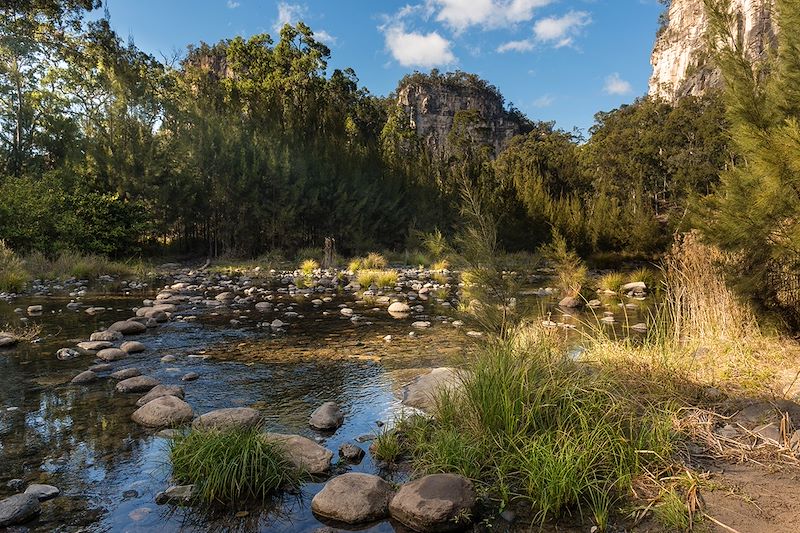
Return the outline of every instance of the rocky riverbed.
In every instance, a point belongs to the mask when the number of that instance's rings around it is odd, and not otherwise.
[[[35,284],[30,294],[5,298],[0,304],[0,323],[15,328],[42,326],[33,340],[7,342],[0,352],[0,499],[10,497],[19,513],[8,520],[22,522],[31,531],[73,530],[198,531],[228,527],[264,531],[313,531],[323,525],[312,512],[311,501],[325,483],[306,483],[298,493],[284,495],[268,507],[245,507],[211,515],[175,505],[159,505],[171,484],[167,455],[168,427],[219,409],[234,409],[245,418],[257,416],[269,432],[302,437],[331,452],[330,476],[347,473],[379,474],[390,482],[405,482],[408,473],[384,470],[368,453],[370,438],[403,409],[402,398],[419,408],[424,393],[403,389],[408,382],[434,368],[455,365],[481,335],[453,311],[459,306],[458,282],[451,274],[399,268],[397,283],[390,287],[360,287],[342,272],[272,272],[226,275],[174,266],[155,283],[119,282],[113,279]],[[559,308],[553,291],[533,287],[519,297],[537,300],[545,320],[564,328],[577,319],[575,311]],[[627,315],[623,302],[605,302],[600,309],[612,316]],[[397,523],[382,517],[370,530],[393,531]],[[43,497],[41,485],[57,489]],[[15,496],[26,490],[36,498]]]

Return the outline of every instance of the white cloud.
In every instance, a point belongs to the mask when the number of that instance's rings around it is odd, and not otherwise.
[[[436,31],[424,34],[417,32],[407,32],[403,26],[399,24],[390,26],[380,28],[384,31],[386,45],[396,61],[406,67],[415,67],[430,68],[452,64],[456,59],[451,49],[451,43]]]
[[[580,32],[581,28],[591,23],[591,18],[587,12],[579,11],[571,11],[560,17],[550,17],[539,20],[534,25],[534,34],[537,40],[543,42],[550,43],[557,47],[568,46],[572,44],[575,36]]]
[[[314,30],[314,38],[318,41],[331,46],[335,45],[337,42],[337,37],[324,30]]]
[[[533,106],[539,108],[545,108],[551,106],[555,101],[555,97],[547,94],[540,97],[533,101]]]
[[[503,53],[511,51],[518,52],[524,52],[533,50],[534,44],[531,39],[526,39],[522,40],[510,41],[501,45],[496,49],[498,53]]]
[[[234,0],[227,0],[227,2],[226,4],[229,9],[234,9],[240,6],[240,3]]]
[[[620,77],[619,73],[614,73],[606,78],[605,83],[604,90],[607,94],[614,95],[624,95],[630,93],[632,90],[632,85],[627,81]]]
[[[501,27],[531,20],[535,9],[551,3],[555,0],[426,0],[429,11],[437,12],[435,19],[443,23],[454,32],[459,33],[473,26],[480,26],[486,29],[495,29]]]
[[[273,27],[276,33],[279,33],[283,26],[287,24],[296,24],[306,13],[306,7],[298,4],[292,4],[285,2],[278,2],[278,15]]]

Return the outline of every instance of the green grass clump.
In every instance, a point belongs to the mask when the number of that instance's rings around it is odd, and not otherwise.
[[[30,276],[23,261],[6,245],[4,241],[0,240],[0,291],[5,292],[18,292],[22,291],[29,280]]]
[[[400,458],[403,452],[403,447],[400,441],[399,433],[396,429],[386,430],[381,432],[374,441],[370,449],[372,454],[377,459],[389,463],[394,463]]]
[[[362,259],[358,258],[351,260],[348,264],[347,270],[350,272],[355,273],[359,271],[362,267]]]
[[[435,271],[441,271],[449,269],[450,265],[449,261],[445,259],[442,259],[432,264],[430,268]]]
[[[467,363],[461,387],[439,393],[435,418],[418,420],[409,428],[401,423],[402,442],[416,469],[425,472],[458,472],[472,479],[492,496],[504,503],[514,500],[532,509],[536,520],[540,522],[574,512],[604,521],[617,501],[632,492],[632,481],[655,463],[669,460],[673,445],[672,412],[664,407],[658,408],[615,380],[612,373],[596,372],[564,355],[565,351],[545,331],[536,330],[510,336],[508,340],[492,342]]]
[[[642,267],[628,274],[628,282],[644,282],[647,288],[652,290],[656,288],[658,281],[658,277],[656,273],[653,269]]]
[[[233,504],[245,501],[264,501],[280,488],[298,485],[301,475],[276,444],[267,441],[259,428],[222,431],[206,430],[193,430],[172,440],[170,444],[169,455],[172,466],[172,475],[176,482],[195,485],[196,496],[200,501],[210,504]]]
[[[362,261],[361,268],[368,269],[384,269],[387,267],[388,263],[385,257],[378,253],[369,253]]]
[[[397,272],[392,270],[384,270],[365,269],[357,271],[356,275],[357,281],[362,288],[369,288],[373,283],[379,287],[384,289],[393,287],[397,284],[398,278]]]
[[[106,275],[126,277],[142,273],[145,268],[143,264],[131,264],[123,262],[113,261],[105,257],[97,255],[87,255],[70,251],[63,251],[54,259],[50,259],[40,252],[35,252],[25,258],[25,265],[32,276],[38,279],[64,279],[68,277],[74,277],[80,279],[95,279],[102,275]]]
[[[316,260],[312,259],[305,259],[300,265],[300,269],[303,274],[307,276],[311,276],[314,272],[316,270],[320,268],[319,264]]]
[[[654,515],[656,520],[669,531],[687,531],[690,529],[691,521],[687,504],[674,489],[670,489],[663,494],[660,499],[660,503],[654,507]]]
[[[613,273],[606,274],[600,277],[597,282],[597,285],[600,289],[617,293],[619,292],[621,288],[626,282],[626,278],[624,274],[617,272],[611,272]]]

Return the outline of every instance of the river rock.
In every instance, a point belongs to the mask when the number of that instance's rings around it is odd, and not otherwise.
[[[393,315],[407,315],[412,311],[409,305],[403,302],[394,302],[388,307],[388,312]]]
[[[620,287],[621,292],[636,291],[646,291],[648,286],[643,282],[631,282],[625,284]]]
[[[472,511],[476,501],[476,496],[471,482],[462,476],[453,474],[433,474],[408,483],[402,486],[390,503],[389,509],[392,517],[413,530],[421,532],[439,532],[460,530],[470,523]]]
[[[443,388],[455,389],[461,384],[461,372],[455,369],[446,367],[433,369],[431,372],[418,377],[403,388],[402,401],[405,405],[423,410],[429,412],[434,410],[436,406],[436,396]]]
[[[571,296],[567,296],[560,301],[558,305],[564,308],[577,308],[581,306],[581,301],[577,298]]]
[[[257,426],[261,420],[261,415],[257,410],[250,408],[240,407],[238,408],[225,408],[212,411],[202,415],[193,421],[193,427],[197,429],[208,429],[221,430],[249,428]]]
[[[144,426],[154,428],[162,428],[174,426],[189,422],[193,416],[193,412],[190,406],[182,400],[174,396],[162,396],[147,403],[135,411],[132,415],[132,420],[137,423]]]
[[[311,475],[316,475],[328,473],[334,453],[309,439],[298,435],[290,435],[274,433],[265,433],[264,438],[269,442],[276,443],[284,452],[289,460],[299,469]]]
[[[146,325],[140,322],[133,320],[124,320],[113,323],[108,329],[112,331],[117,331],[125,335],[129,335],[142,333],[146,331],[147,327]]]
[[[338,405],[334,402],[325,402],[312,413],[309,420],[309,424],[316,429],[325,430],[334,430],[341,426],[344,420],[344,416]]]
[[[99,372],[103,372],[111,370],[114,367],[110,364],[108,363],[99,363],[101,364],[96,364],[91,366],[88,370],[89,370],[96,373]]]
[[[0,334],[0,348],[10,347],[18,343],[17,339],[9,335],[4,335]]]
[[[41,509],[39,500],[35,495],[23,493],[11,496],[0,501],[0,527],[5,527],[21,523],[30,519],[39,513]]]
[[[262,301],[255,304],[255,309],[261,312],[268,312],[272,310],[273,306],[273,304],[269,302]]]
[[[166,355],[162,357],[161,356],[160,361],[163,363],[169,363],[174,362],[178,359],[173,355]]]
[[[137,341],[125,341],[120,347],[121,350],[129,354],[143,352],[146,350],[146,347],[141,343]]]
[[[115,388],[116,391],[122,393],[147,392],[159,384],[159,381],[151,377],[138,375],[140,376],[131,377],[118,382]]]
[[[227,302],[231,300],[235,299],[235,294],[232,292],[222,292],[215,297],[216,300],[222,302]]]
[[[43,484],[31,484],[25,489],[25,494],[31,494],[38,498],[39,501],[45,501],[54,498],[60,494],[60,490],[55,486]]]
[[[351,463],[358,464],[364,457],[365,453],[363,449],[351,443],[345,443],[340,446],[339,451],[339,456],[347,461]]]
[[[108,348],[97,352],[96,356],[100,359],[106,361],[114,361],[122,359],[126,357],[127,353],[117,348]]]
[[[164,491],[157,494],[155,498],[155,502],[160,505],[168,503],[177,504],[185,504],[190,502],[194,495],[194,485],[181,485],[179,486],[171,486]]]
[[[92,333],[90,337],[90,341],[117,341],[122,339],[123,335],[118,331],[104,330],[106,331],[101,331]]]
[[[77,358],[87,353],[79,348],[60,348],[56,353],[57,359],[62,360],[68,360]]]
[[[136,405],[140,407],[157,398],[168,396],[174,396],[181,399],[184,399],[184,391],[182,387],[173,385],[165,385],[161,384],[154,387],[146,394],[136,401]]]
[[[427,321],[416,321],[411,324],[412,327],[421,329],[428,328],[431,326],[431,322]]]
[[[321,517],[349,524],[358,524],[376,521],[387,517],[389,513],[389,503],[393,494],[392,490],[389,484],[378,476],[362,473],[347,473],[336,477],[327,482],[321,491],[314,496],[311,505],[312,511]]]
[[[38,314],[43,312],[43,306],[41,305],[32,305],[27,307],[27,313],[30,314]]]
[[[86,371],[82,372],[73,378],[71,381],[72,384],[85,384],[93,382],[97,379],[97,375],[90,370]]]
[[[136,368],[127,368],[116,371],[108,376],[112,379],[119,380],[119,381],[124,380],[141,375],[141,372]]]
[[[76,344],[78,347],[85,350],[96,352],[105,349],[113,347],[113,343],[109,341],[87,341]]]
[[[190,372],[182,376],[181,380],[185,382],[198,380],[197,379],[199,378],[199,374],[196,372]]]

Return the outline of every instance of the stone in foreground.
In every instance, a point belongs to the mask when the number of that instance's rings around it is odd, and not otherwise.
[[[136,405],[140,407],[157,398],[168,396],[174,396],[180,399],[184,399],[184,391],[182,387],[171,385],[165,385],[158,385],[153,388],[146,394],[137,401]]]
[[[261,414],[256,409],[240,407],[242,408],[225,408],[212,411],[204,414],[193,421],[193,428],[200,429],[212,429],[222,431],[232,429],[242,429],[255,427],[261,422]]]
[[[436,397],[442,390],[447,389],[453,390],[461,384],[460,379],[460,372],[455,369],[447,367],[433,369],[432,371],[417,378],[404,387],[403,391],[402,400],[403,404],[430,412],[434,410],[436,406]]]
[[[438,532],[455,531],[465,528],[471,521],[472,512],[476,501],[475,491],[470,481],[461,476],[453,474],[433,474],[403,485],[390,503],[391,517],[413,530],[423,532]]]
[[[130,377],[117,383],[115,390],[121,393],[146,392],[159,385],[159,381],[152,377],[139,375],[139,376]]]
[[[309,439],[298,435],[290,435],[275,433],[267,433],[263,436],[267,441],[277,444],[284,452],[287,458],[300,470],[312,475],[318,475],[327,473],[330,468],[333,456],[332,452]]]
[[[39,501],[45,501],[54,498],[60,494],[60,490],[55,486],[43,484],[31,484],[25,489],[25,494],[30,494],[38,498]]]
[[[346,473],[330,480],[320,492],[316,494],[312,500],[311,507],[313,512],[321,517],[349,524],[358,524],[376,521],[387,517],[389,513],[389,503],[393,495],[390,485],[378,476],[361,473]]]
[[[24,522],[32,518],[40,512],[41,507],[38,499],[35,495],[25,493],[11,496],[0,501],[0,526],[2,528]]]
[[[154,428],[163,428],[180,425],[191,421],[193,414],[191,407],[181,399],[174,396],[162,396],[151,401],[136,410],[132,415],[132,420],[137,423],[144,426]]]
[[[308,423],[313,427],[322,430],[334,430],[338,428],[343,424],[344,416],[339,407],[335,402],[325,402],[313,412]]]

